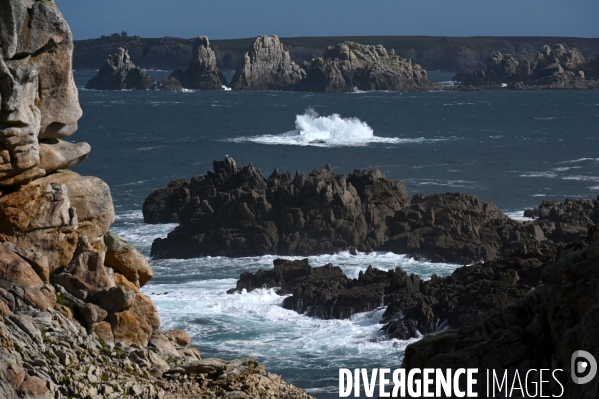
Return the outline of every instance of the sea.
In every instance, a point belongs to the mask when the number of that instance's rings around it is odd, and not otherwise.
[[[144,225],[141,209],[144,199],[154,190],[166,186],[171,179],[190,178],[212,170],[212,161],[233,157],[239,166],[253,163],[267,178],[273,170],[308,173],[314,168],[330,164],[337,173],[349,173],[356,169],[381,169],[388,178],[403,181],[410,195],[455,192],[470,193],[495,204],[513,219],[524,220],[522,211],[539,205],[544,200],[563,200],[567,198],[595,198],[599,193],[599,91],[509,91],[359,92],[335,94],[269,91],[189,91],[178,93],[159,91],[97,91],[84,89],[85,84],[96,72],[74,71],[83,113],[77,133],[69,139],[91,143],[92,151],[87,160],[73,169],[81,174],[99,176],[110,185],[117,215],[112,230],[141,250],[149,259],[152,240],[166,236],[176,225]],[[228,359],[253,356],[273,372],[319,399],[338,398],[338,368],[399,368],[408,342],[382,339],[380,321],[385,308],[354,315],[350,320],[323,320],[307,317],[281,307],[283,298],[270,289],[230,295],[225,292],[235,286],[240,273],[271,268],[275,256],[239,258],[215,257],[167,260],[150,260],[156,276],[141,290],[157,303],[163,329],[186,329],[204,358],[213,357]],[[398,267],[426,278],[449,275],[458,265],[418,261],[393,253],[342,253],[310,257],[311,266],[338,265],[352,278],[370,265],[385,270]],[[451,73],[429,72],[431,80],[451,86]],[[159,80],[171,71],[150,71]]]

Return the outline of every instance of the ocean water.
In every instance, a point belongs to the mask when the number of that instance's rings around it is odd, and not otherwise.
[[[98,176],[110,184],[118,218],[112,230],[141,249],[148,256],[153,239],[166,235],[175,225],[143,225],[141,205],[149,193],[176,178],[189,178],[212,169],[212,160],[233,156],[239,165],[254,163],[267,177],[273,169],[309,172],[315,167],[330,163],[339,174],[357,169],[380,168],[389,178],[402,180],[410,193],[466,192],[496,204],[512,218],[523,220],[522,210],[538,205],[543,199],[594,198],[599,194],[599,91],[500,91],[403,93],[384,92],[328,94],[275,92],[192,92],[177,93],[146,91],[101,92],[81,89],[94,73],[74,72],[84,113],[73,140],[90,142],[93,150],[87,160],[74,168],[78,173]],[[252,355],[274,372],[319,398],[337,397],[338,367],[399,367],[407,341],[381,340],[379,322],[385,308],[354,316],[351,320],[319,320],[301,316],[280,306],[283,300],[270,289],[231,295],[226,294],[242,272],[272,267],[273,256],[254,258],[203,258],[187,260],[151,260],[156,277],[142,290],[157,303],[164,328],[186,328],[204,357],[234,358]],[[458,265],[419,262],[391,253],[359,254],[340,253],[335,255],[310,257],[313,267],[332,262],[353,277],[370,265],[383,269],[400,267],[425,277],[450,274]],[[430,73],[432,81],[449,82],[452,74]],[[152,71],[159,80],[169,73],[164,71]]]

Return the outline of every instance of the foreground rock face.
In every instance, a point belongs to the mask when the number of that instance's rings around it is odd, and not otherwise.
[[[152,255],[159,258],[186,258],[207,255],[211,256],[308,255],[331,253],[346,250],[363,252],[381,250],[429,258],[435,261],[468,263],[496,258],[507,250],[534,247],[547,239],[539,226],[533,222],[519,223],[502,214],[494,204],[480,202],[476,197],[457,193],[427,196],[417,195],[410,202],[407,191],[401,182],[387,180],[381,171],[355,171],[347,177],[335,174],[329,166],[315,169],[308,177],[298,171],[293,179],[288,172],[281,174],[276,169],[267,180],[254,166],[237,167],[232,158],[214,162],[214,173],[196,177],[189,183],[184,180],[172,181],[168,188],[155,191],[144,202],[143,210],[145,223],[181,223],[167,238],[156,240],[152,247]]]
[[[72,39],[69,28],[53,2],[10,0],[0,4],[0,90],[2,105],[0,109],[0,296],[0,398],[118,398],[129,396],[145,398],[264,397],[309,398],[306,394],[268,373],[252,359],[228,362],[217,359],[201,359],[198,351],[189,347],[190,338],[184,331],[159,331],[160,321],[156,305],[139,290],[154,276],[150,265],[138,250],[108,231],[116,216],[109,187],[99,178],[81,176],[65,169],[85,159],[90,146],[58,140],[75,132],[81,112],[71,74]],[[120,53],[125,65],[126,53]]]
[[[77,122],[82,112],[78,102],[77,93],[72,74],[71,60],[73,49],[72,33],[58,10],[51,2],[35,2],[9,1],[2,5],[0,16],[3,27],[0,31],[0,96],[2,104],[0,115],[0,187],[24,184],[67,165],[71,166],[85,158],[90,149],[84,142],[79,145],[63,142],[57,139],[69,136],[77,130]]]
[[[115,398],[130,397],[154,399],[167,399],[210,397],[228,397],[310,399],[311,397],[295,387],[282,381],[280,377],[267,372],[264,367],[251,358],[228,361],[215,358],[201,359],[198,350],[189,347],[190,339],[185,331],[167,331],[157,330],[152,333],[148,347],[110,342],[101,337],[105,331],[101,324],[90,334],[72,317],[68,307],[57,304],[55,309],[45,311],[22,304],[6,303],[0,287],[0,337],[2,344],[0,351],[0,396],[7,399],[30,398]],[[16,296],[17,300],[28,300],[22,296]]]
[[[156,82],[154,78],[146,71],[134,65],[130,58],[128,51],[123,48],[119,48],[115,54],[109,56],[105,65],[99,70],[97,75],[86,84],[86,89],[107,90],[146,90],[152,88]]]
[[[426,71],[416,64],[415,65],[392,52],[388,52],[383,46],[367,46],[352,42],[346,42],[327,48],[323,57],[312,61],[307,68],[307,77],[300,85],[299,90],[321,92],[351,92],[355,90],[383,90],[398,91],[402,90],[415,91],[429,90],[436,87],[427,77]]]
[[[283,50],[283,45],[276,35],[268,36],[263,35],[256,38],[237,66],[236,73],[231,82],[231,88],[235,90],[294,90],[300,82],[305,76],[305,72],[296,64],[292,61],[288,51]]]
[[[506,369],[512,377],[517,370],[523,376],[529,369],[563,369],[564,373],[557,374],[568,398],[591,398],[599,396],[599,381],[595,378],[589,384],[577,385],[571,379],[571,356],[575,351],[584,350],[596,356],[599,340],[597,333],[599,280],[597,265],[599,261],[599,231],[595,225],[589,232],[590,244],[578,249],[572,249],[561,254],[558,259],[543,270],[542,283],[519,300],[490,313],[479,322],[464,328],[432,334],[407,347],[403,365],[407,368],[470,368],[493,369],[502,374]],[[560,385],[554,384],[549,388],[546,383],[545,394],[559,396],[561,391]]]
[[[488,59],[486,69],[475,72],[465,72],[457,74],[453,79],[465,85],[480,86],[494,86],[505,84],[509,87],[517,89],[532,88],[549,88],[553,89],[566,88],[580,89],[599,88],[599,83],[596,79],[597,71],[593,63],[585,64],[585,60],[580,51],[576,49],[566,50],[562,44],[557,44],[552,47],[545,45],[532,62],[526,58],[519,60],[509,54],[504,55],[497,51],[492,53]]]
[[[174,80],[178,81],[183,88],[199,90],[222,90],[222,86],[227,84],[225,77],[220,71],[217,65],[215,56],[213,51],[210,47],[209,41],[207,37],[203,36],[195,39],[192,51],[191,60],[186,71],[179,69],[175,70],[167,79],[163,80],[160,84],[165,90],[174,91],[180,91],[177,86]]]

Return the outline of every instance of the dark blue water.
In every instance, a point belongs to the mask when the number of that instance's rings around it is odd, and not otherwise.
[[[241,166],[251,162],[268,175],[273,169],[308,172],[329,162],[339,174],[357,169],[381,168],[390,178],[402,180],[411,194],[459,191],[476,195],[510,213],[538,205],[543,199],[594,198],[599,194],[599,91],[513,91],[325,94],[274,92],[107,92],[80,90],[80,100],[84,113],[74,140],[90,142],[93,151],[87,160],[73,169],[84,175],[96,175],[110,184],[118,214],[113,230],[148,254],[153,238],[166,235],[173,226],[149,226],[142,224],[140,208],[150,191],[167,185],[170,179],[204,174],[216,159],[232,156]],[[282,298],[268,289],[242,295],[227,295],[241,272],[270,266],[272,257],[238,259],[218,258],[152,261],[156,277],[143,289],[158,305],[164,328],[186,328],[204,357],[216,356],[226,358],[253,356],[275,372],[319,398],[335,398],[339,367],[399,367],[407,342],[378,341],[382,309],[347,321],[324,321],[307,318],[281,308]],[[384,270],[400,266],[425,277],[449,274],[456,266],[413,261],[394,254],[343,254],[310,258],[315,267],[332,261],[352,277],[371,264]],[[80,88],[94,74],[79,72],[75,76]],[[307,125],[303,135],[295,132],[297,114]],[[446,82],[451,75],[430,73],[433,80]],[[335,131],[327,138],[321,140],[323,126]],[[325,118],[310,117],[310,108]],[[153,72],[161,79],[169,72]],[[329,116],[338,113],[346,121]]]
[[[112,187],[116,205],[125,209],[138,209],[146,196],[154,189],[165,186],[170,179],[204,174],[211,166],[213,160],[231,156],[241,165],[251,162],[268,175],[273,169],[308,172],[329,162],[338,173],[347,173],[355,169],[380,168],[389,178],[403,180],[411,194],[459,191],[470,193],[512,212],[538,204],[542,198],[595,197],[599,190],[599,91],[498,91],[464,92],[325,94],[286,92],[204,92],[178,93],[147,91],[104,92],[80,90],[80,100],[84,113],[74,139],[91,143],[92,151],[88,160],[76,168],[79,173],[96,175],[106,180]],[[339,147],[329,148],[289,145],[267,145],[250,142],[235,143],[223,140],[241,137],[280,134],[295,129],[295,117],[311,107],[321,115],[339,114],[343,117],[355,117],[368,124],[376,136],[410,139],[447,139],[443,141],[410,142],[399,144],[374,143],[364,147]],[[91,74],[77,73],[78,83],[82,84]]]

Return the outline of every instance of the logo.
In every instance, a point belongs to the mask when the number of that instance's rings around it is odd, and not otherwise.
[[[596,376],[597,372],[597,362],[593,355],[588,352],[581,350],[577,350],[579,351],[574,352],[571,358],[571,373],[573,382],[577,384],[585,384],[591,381]]]

